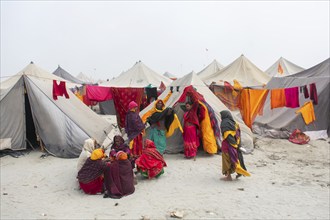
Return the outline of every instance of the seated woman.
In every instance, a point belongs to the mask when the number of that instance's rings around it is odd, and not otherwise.
[[[123,137],[119,135],[115,135],[114,137],[113,146],[112,144],[111,149],[109,155],[110,160],[113,161],[115,160],[116,154],[120,151],[122,151],[126,153],[128,157],[129,161],[131,161],[132,168],[134,168],[135,167],[134,158],[132,157],[130,149],[128,145],[126,144],[125,143]]]
[[[102,159],[106,157],[106,156],[103,149],[99,148],[95,150],[94,150],[91,155],[86,161],[82,167],[79,171],[77,177],[81,189],[87,194],[95,194],[104,192],[103,187],[103,174],[107,164],[105,160]]]
[[[163,167],[167,166],[165,161],[164,161],[163,157],[157,150],[155,145],[153,141],[146,139],[145,142],[144,147],[145,147],[142,152],[142,154],[135,162],[137,166],[137,171],[141,172],[142,176],[146,177],[150,179],[156,177],[158,177],[164,173],[164,171]]]
[[[130,195],[130,194],[134,193],[135,189],[134,184],[134,177],[131,164],[126,153],[122,151],[117,151],[115,158],[105,169],[104,176],[105,180],[104,181],[106,190],[104,198],[114,198],[118,199],[124,196]]]
[[[79,171],[82,167],[86,161],[91,155],[91,154],[97,147],[97,141],[92,138],[90,138],[85,140],[82,151],[78,159],[77,167],[77,171]]]

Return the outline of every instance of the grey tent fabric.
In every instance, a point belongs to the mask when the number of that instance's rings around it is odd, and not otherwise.
[[[65,70],[59,66],[58,67],[53,73],[53,74],[62,78],[70,82],[78,84],[89,84],[73,76]]]
[[[315,83],[317,90],[318,100],[318,104],[313,106],[316,118],[315,122],[308,125],[306,125],[300,113],[298,114],[294,113],[300,108],[290,108],[284,107],[271,110],[270,105],[270,95],[268,95],[264,108],[263,116],[258,116],[253,125],[253,132],[262,136],[278,138],[288,138],[292,131],[297,128],[303,131],[316,131],[327,130],[328,135],[330,135],[330,117],[329,113],[330,93],[330,71],[329,69],[330,59],[327,59],[319,64],[301,72],[288,76],[279,78],[274,76],[265,88],[269,89],[298,87],[307,85],[308,91],[310,83]],[[300,107],[306,102],[310,100],[310,98],[305,98],[303,93],[300,93],[299,98]]]
[[[15,150],[21,150],[26,149],[26,128],[32,127],[26,123],[33,123],[36,133],[42,141],[46,151],[55,156],[66,158],[78,157],[81,151],[83,144],[86,139],[91,137],[96,139],[98,143],[102,144],[105,140],[106,136],[112,129],[111,124],[91,110],[82,102],[68,89],[69,99],[59,96],[57,100],[53,100],[53,80],[62,81],[66,81],[38,67],[32,63],[16,75],[0,84],[0,116],[0,127],[1,131],[0,136],[0,150],[8,149]],[[26,112],[25,107],[30,108],[33,120],[27,121],[25,117]],[[25,106],[25,96],[28,96],[29,106]]]

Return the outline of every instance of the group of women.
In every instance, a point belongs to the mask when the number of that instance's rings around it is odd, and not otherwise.
[[[104,197],[119,198],[132,194],[135,190],[134,181],[134,167],[143,176],[150,179],[162,175],[166,166],[163,154],[166,148],[166,137],[171,136],[176,128],[180,128],[183,134],[184,146],[184,153],[187,158],[195,158],[200,142],[199,122],[198,111],[198,102],[193,100],[188,100],[185,104],[186,111],[184,114],[184,128],[182,129],[180,122],[172,108],[165,108],[166,101],[170,97],[171,93],[163,100],[156,100],[154,107],[140,118],[137,111],[138,105],[133,101],[129,104],[126,119],[125,130],[128,136],[128,145],[121,136],[116,134],[108,156],[102,148],[97,148],[97,143],[91,138],[86,140],[79,158],[77,167],[78,171],[77,178],[81,189],[87,194],[93,194],[104,193]],[[238,123],[235,122],[230,112],[226,110],[220,112],[221,116],[221,123],[222,145],[221,149],[222,155],[222,173],[225,175],[224,180],[232,180],[231,174],[237,173],[236,179],[242,175],[250,176],[244,164],[243,156],[240,147],[240,131]],[[151,127],[149,139],[143,140],[143,133],[147,122]]]

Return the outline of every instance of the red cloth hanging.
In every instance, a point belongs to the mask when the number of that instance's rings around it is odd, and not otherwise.
[[[284,89],[286,100],[286,107],[292,108],[296,108],[300,106],[299,103],[299,88],[297,87],[293,87],[291,88],[286,88]]]
[[[65,81],[60,81],[60,82],[58,85],[56,80],[53,80],[53,99],[56,100],[58,99],[57,96],[62,96],[64,95],[68,100],[69,96],[66,90],[66,85]]]
[[[111,91],[113,95],[114,105],[117,113],[118,121],[120,127],[123,128],[125,127],[125,122],[126,114],[128,109],[128,105],[131,101],[135,101],[140,107],[142,101],[142,97],[144,93],[144,88],[117,88],[111,87]]]
[[[92,101],[102,102],[104,101],[111,100],[112,98],[111,88],[110,87],[106,87],[91,85],[86,85],[86,94],[89,100]]]
[[[313,102],[314,105],[317,105],[318,104],[318,100],[317,91],[315,83],[311,83],[313,84],[310,84],[310,98]]]

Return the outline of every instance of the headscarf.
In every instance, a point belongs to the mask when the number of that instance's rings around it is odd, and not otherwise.
[[[240,141],[239,140],[240,137],[236,137],[236,132],[239,128],[238,124],[236,123],[231,114],[230,111],[226,110],[224,110],[220,112],[221,118],[222,119],[220,127],[223,138],[227,140],[232,146],[237,147]]]
[[[128,110],[130,111],[134,108],[139,106],[138,105],[135,101],[131,101],[128,106]]]
[[[77,168],[78,172],[82,167],[86,161],[91,155],[91,154],[95,148],[95,140],[92,138],[88,138],[90,139],[86,139],[84,143],[83,148],[78,160]]]
[[[191,105],[191,109],[184,114],[184,120],[186,124],[187,122],[193,124],[199,128],[200,125],[198,115],[198,102],[190,103],[192,102],[188,103]]]
[[[146,139],[144,144],[145,148],[143,150],[142,154],[135,162],[138,168],[144,172],[147,172],[150,179],[158,175],[158,174],[164,169],[162,168],[167,166],[165,161],[164,161],[163,157],[157,150],[155,145],[153,141]]]
[[[118,151],[116,155],[116,160],[127,160],[128,158],[127,154],[126,153],[122,151]]]
[[[224,110],[220,112],[221,118],[221,126],[220,126],[222,134],[224,134],[224,132],[229,131],[229,130],[234,131],[236,130],[235,125],[236,123],[233,118],[230,112],[231,111],[225,110]]]
[[[133,140],[136,136],[137,136],[144,130],[145,126],[140,117],[138,113],[139,112],[129,111],[128,111],[126,115],[125,124],[125,130],[127,134],[129,141]]]
[[[130,151],[129,146],[125,144],[123,137],[119,135],[115,135],[113,139],[113,144],[112,144],[109,156],[115,157],[117,152],[120,151],[122,151],[128,154],[130,153]],[[120,141],[119,145],[116,144],[116,140],[119,140]]]
[[[103,158],[107,156],[104,154],[104,150],[100,148],[97,149],[95,149],[92,153],[90,158],[92,159],[90,160],[98,160]]]
[[[92,152],[95,148],[95,140],[91,138],[87,139],[86,139],[84,143],[83,148],[84,150],[90,153],[92,153]]]
[[[153,141],[152,141],[148,139],[146,139],[144,145],[145,145],[145,149],[143,150],[143,154],[145,154],[149,155],[162,162],[165,167],[166,165],[166,164],[165,160],[164,160],[162,155],[158,152],[156,147]]]

